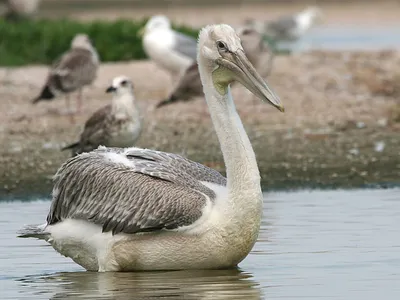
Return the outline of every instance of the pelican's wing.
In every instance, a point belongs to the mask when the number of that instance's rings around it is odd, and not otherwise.
[[[194,60],[196,60],[197,56],[197,41],[193,38],[191,37],[178,32],[174,31],[174,41],[175,39],[174,47],[173,49],[178,52],[184,55],[193,59]]]
[[[180,156],[161,152],[134,148],[123,149],[102,147],[92,152],[82,154],[65,162],[56,174],[53,192],[53,200],[47,219],[48,224],[54,224],[67,218],[80,219],[86,220],[102,226],[104,232],[112,231],[114,235],[119,232],[132,233],[170,229],[191,225],[202,216],[203,208],[215,200],[215,193],[200,182],[198,178],[208,179],[209,182],[222,181],[213,170],[190,161]],[[209,175],[203,174],[209,170]]]
[[[221,185],[226,186],[226,178],[217,171],[201,164],[190,160],[181,156],[177,154],[170,153],[159,151],[146,149],[136,148],[129,148],[127,153],[132,157],[136,156],[150,160],[155,161],[159,164],[165,165],[165,167],[172,166],[178,171],[182,171],[188,174],[196,180],[200,181],[204,181]]]
[[[64,92],[71,92],[84,85],[89,84],[95,79],[98,66],[98,64],[94,61],[92,53],[88,50],[82,49],[72,49],[66,53],[52,65],[50,72],[49,78],[58,89]]]

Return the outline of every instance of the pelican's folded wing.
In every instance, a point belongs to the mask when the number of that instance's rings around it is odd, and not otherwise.
[[[209,176],[204,176],[205,169],[211,170],[177,155],[156,151],[134,148],[123,149],[102,147],[92,152],[86,153],[70,159],[64,163],[55,176],[53,192],[53,200],[47,219],[48,224],[54,224],[67,218],[87,220],[102,226],[104,232],[112,231],[114,235],[121,232],[132,233],[160,230],[165,229],[174,229],[191,225],[202,216],[203,208],[207,205],[212,205],[215,199],[215,193],[192,174],[202,174],[200,178],[216,179],[217,175],[211,172]],[[190,163],[194,163],[194,168],[189,167]]]

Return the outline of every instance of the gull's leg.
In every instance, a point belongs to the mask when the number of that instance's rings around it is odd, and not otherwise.
[[[68,94],[65,95],[66,105],[66,112],[69,116],[71,124],[72,123],[73,124],[75,123],[75,119],[72,111],[71,110],[70,99],[70,95]]]
[[[69,94],[65,94],[64,98],[65,96],[66,105],[66,109],[67,113],[70,113],[71,111],[70,100],[70,96]]]
[[[78,91],[77,102],[77,113],[80,114],[81,114],[82,110],[82,89],[81,87]]]

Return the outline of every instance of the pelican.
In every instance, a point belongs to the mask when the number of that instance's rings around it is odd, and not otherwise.
[[[55,175],[51,207],[45,224],[27,226],[19,232],[19,237],[34,237],[46,240],[60,253],[70,258],[87,270],[98,271],[129,271],[195,269],[219,269],[236,267],[250,252],[257,239],[260,227],[263,201],[258,167],[254,152],[234,104],[229,85],[236,79],[263,101],[267,101],[280,110],[284,110],[279,99],[258,74],[245,55],[239,37],[229,25],[208,25],[200,31],[198,43],[198,63],[205,96],[222,151],[226,168],[227,178],[216,171],[179,155],[146,149],[134,148],[100,148],[91,152],[81,154],[66,161]]]
[[[57,95],[64,94],[66,98],[67,110],[69,110],[69,93],[78,90],[77,105],[77,112],[80,113],[82,106],[82,91],[83,87],[92,84],[96,78],[99,65],[99,56],[89,37],[85,34],[77,34],[72,40],[70,50],[65,53],[57,60],[53,63],[46,82],[40,94],[31,101],[35,104],[41,101],[49,101],[54,99]]]
[[[92,151],[101,145],[111,147],[128,147],[133,146],[136,141],[139,137],[142,129],[140,114],[137,106],[133,92],[133,85],[131,80],[125,76],[118,76],[113,79],[111,86],[107,88],[106,93],[113,93],[112,103],[103,107],[98,110],[87,120],[79,141],[62,148],[62,150],[71,150],[73,156],[80,153]]]
[[[197,44],[195,39],[191,37],[173,30],[169,19],[163,15],[156,15],[149,19],[144,28],[138,33],[143,36],[143,46],[146,53],[157,65],[171,73],[172,77],[177,77],[196,60],[196,54]]]

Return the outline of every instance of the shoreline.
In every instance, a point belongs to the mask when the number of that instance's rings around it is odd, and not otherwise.
[[[400,63],[400,52],[394,51],[362,52],[345,52],[315,51],[291,56],[278,56],[268,82],[283,100],[286,110],[283,114],[253,98],[239,85],[232,90],[237,108],[255,150],[261,174],[263,187],[267,190],[314,188],[353,188],[378,185],[397,186],[400,182],[400,72],[397,68]],[[66,106],[62,98],[34,106],[28,101],[39,92],[47,73],[47,66],[34,66],[19,68],[0,68],[0,87],[2,123],[0,129],[0,197],[13,197],[50,195],[52,185],[50,178],[64,161],[69,157],[69,153],[60,151],[61,147],[76,140],[86,119],[97,109],[111,101],[103,90],[114,76],[124,74],[131,77],[134,83],[136,97],[144,119],[144,130],[137,146],[178,153],[223,172],[224,166],[217,139],[203,99],[168,106],[156,111],[153,106],[167,94],[170,83],[169,75],[149,61],[102,64],[98,77],[93,86],[84,90],[84,113],[76,117],[76,124],[71,124],[68,116],[59,115],[53,112]]]

